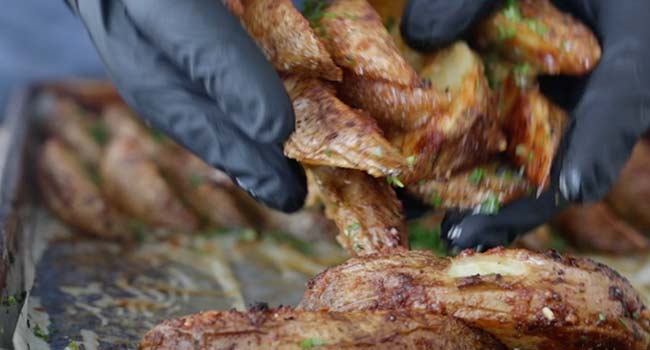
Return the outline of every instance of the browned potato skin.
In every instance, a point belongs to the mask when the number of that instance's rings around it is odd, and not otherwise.
[[[100,145],[94,140],[89,131],[90,125],[92,123],[91,116],[84,114],[89,112],[83,110],[77,103],[70,99],[61,97],[57,97],[50,108],[50,115],[46,121],[46,127],[49,133],[58,138],[68,147],[74,151],[82,162],[90,166],[97,166],[100,160],[102,151]],[[92,118],[98,121],[98,118]]]
[[[293,76],[285,78],[285,86],[292,100],[296,117],[296,129],[284,146],[285,155],[308,165],[321,165],[362,170],[376,177],[402,173],[407,169],[406,159],[387,141],[373,119],[362,111],[352,109],[337,99],[332,88],[324,83],[315,79],[304,79]]]
[[[561,12],[547,0],[517,0],[523,20],[515,21],[506,17],[503,10],[496,12],[481,23],[476,30],[479,45],[485,48],[490,47],[496,48],[515,62],[527,62],[533,65],[542,73],[549,74],[583,75],[594,69],[600,59],[601,51],[598,41],[592,32],[584,25],[569,15]],[[526,19],[532,19],[546,28],[546,33],[540,34],[531,27]],[[512,30],[514,34],[511,38],[500,39],[500,28]]]
[[[532,88],[521,91],[518,99],[511,113],[506,118],[504,126],[509,136],[508,155],[515,165],[525,168],[526,175],[535,187],[542,189],[547,187],[553,160],[560,143],[564,129],[568,121],[567,113],[542,95],[537,88]]]
[[[93,183],[75,154],[56,138],[51,138],[44,144],[38,164],[37,179],[46,203],[63,221],[72,226],[79,229],[84,233],[107,239],[129,240],[131,236],[128,219],[121,214],[105,200],[96,184]]]
[[[402,248],[408,248],[407,232],[401,203],[398,199],[394,191],[384,179],[375,179],[362,172],[358,171],[326,167],[310,167],[319,188],[326,207],[326,215],[335,222],[339,230],[337,241],[353,256],[361,256],[383,251],[391,251]]]
[[[519,348],[547,350],[600,349],[647,349],[650,342],[649,314],[638,295],[627,281],[613,270],[587,259],[576,258],[554,252],[536,253],[521,249],[507,249],[499,248],[481,254],[468,251],[454,258],[436,258],[428,251],[397,251],[389,255],[377,255],[352,259],[342,265],[326,270],[310,282],[299,308],[305,310],[326,310],[339,312],[357,310],[425,310],[429,312],[453,316],[493,335],[509,348]],[[477,272],[481,266],[487,266],[482,275]],[[496,266],[509,267],[508,273]],[[461,271],[461,266],[470,269]]]
[[[192,231],[198,227],[198,218],[187,209],[165,181],[155,163],[146,153],[138,139],[126,135],[122,135],[112,139],[106,149],[101,165],[102,185],[104,194],[128,213],[135,216],[153,226],[182,231]]]
[[[126,137],[137,140],[139,146],[145,154],[153,159],[157,159],[160,155],[161,146],[152,139],[148,131],[144,125],[140,123],[138,118],[133,111],[123,104],[112,104],[105,107],[102,112],[102,120],[108,129],[111,138]]]
[[[498,202],[502,205],[525,195],[529,192],[531,188],[528,182],[523,178],[516,176],[505,177],[497,172],[499,166],[493,163],[477,167],[484,170],[484,176],[478,184],[469,179],[474,170],[473,169],[456,174],[447,181],[433,180],[419,182],[408,187],[409,192],[427,204],[435,204],[437,209],[472,209],[482,204],[491,196],[497,196]]]
[[[379,16],[366,0],[332,0],[325,10],[328,15],[323,17],[318,25],[320,29],[316,30],[337,65],[351,71],[360,76],[407,86],[414,86],[418,84],[419,80],[415,71],[401,55]]]
[[[100,109],[109,104],[122,103],[122,99],[112,83],[105,80],[81,79],[76,79],[58,83],[48,84],[44,86],[44,90],[48,91],[60,96],[71,99],[82,106],[95,109]]]
[[[200,159],[178,146],[174,145],[167,145],[163,150],[158,162],[161,171],[175,188],[184,201],[201,216],[207,219],[211,227],[224,228],[237,228],[252,227],[253,218],[247,215],[239,200],[233,193],[240,190],[225,174],[211,167]]]
[[[298,350],[307,348],[301,343],[312,340],[324,343],[312,347],[325,350],[426,350],[430,349],[443,350],[505,349],[502,345],[484,333],[470,328],[455,319],[424,313],[418,313],[403,311],[371,311],[336,313],[296,311],[286,307],[272,310],[252,310],[247,312],[229,311],[210,311],[163,322],[145,334],[140,344],[140,350]]]
[[[310,27],[309,23],[295,7],[290,0],[242,0],[243,9],[240,18],[245,27],[261,48],[269,60],[279,72],[290,73],[313,77],[321,77],[328,80],[340,81],[342,77],[342,71],[335,64],[327,50]]]
[[[606,253],[621,254],[644,251],[650,247],[650,241],[629,224],[615,214],[609,206],[601,201],[593,204],[581,206],[575,206],[566,210],[553,220],[553,224],[562,235],[574,246],[582,250]]]
[[[650,235],[650,140],[646,138],[640,140],[635,147],[630,159],[623,169],[618,179],[606,197],[606,200],[616,212],[621,217],[628,221],[631,225]]]

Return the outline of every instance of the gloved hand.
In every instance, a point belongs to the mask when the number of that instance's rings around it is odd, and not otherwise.
[[[509,244],[519,235],[532,229],[548,220],[569,202],[595,201],[603,196],[617,177],[638,139],[650,126],[650,28],[647,24],[647,18],[650,13],[650,1],[575,0],[556,1],[558,7],[571,13],[591,27],[602,43],[603,53],[599,65],[588,77],[580,79],[562,77],[542,79],[541,90],[551,97],[561,95],[564,99],[555,101],[571,112],[572,120],[556,158],[549,189],[539,197],[528,197],[507,205],[496,215],[480,215],[468,213],[448,213],[443,223],[443,235],[454,249],[485,248]],[[406,41],[416,49],[427,51],[457,39],[480,17],[489,12],[499,2],[492,0],[410,0],[403,18],[401,30]]]
[[[282,144],[294,129],[294,117],[291,102],[276,72],[237,20],[219,0],[68,0],[69,4],[85,24],[110,75],[126,102],[154,127],[161,130],[211,165],[224,171],[254,197],[272,207],[286,211],[293,211],[302,207],[306,191],[304,175],[298,165],[283,156]]]

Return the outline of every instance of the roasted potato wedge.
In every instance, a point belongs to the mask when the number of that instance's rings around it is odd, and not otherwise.
[[[332,88],[324,83],[314,79],[304,79],[293,76],[285,79],[285,85],[293,102],[296,119],[296,129],[284,146],[285,155],[308,165],[323,165],[362,170],[376,177],[385,176],[402,173],[407,169],[407,161],[385,138],[373,119],[361,111],[352,109],[337,99]]]
[[[373,350],[423,350],[428,349],[445,350],[504,349],[502,345],[486,334],[468,327],[456,320],[427,313],[414,313],[402,311],[371,311],[336,313],[295,311],[287,307],[273,310],[252,310],[247,312],[229,311],[211,311],[167,321],[155,327],[144,336],[140,346],[141,350],[216,350],[220,349],[239,350],[295,350],[315,348],[326,350],[352,350],[356,349]]]
[[[106,142],[108,135],[105,127],[97,117],[91,116],[89,112],[81,107],[71,99],[60,97],[52,99],[52,104],[48,106],[49,114],[45,122],[47,130],[52,136],[56,137],[60,140],[71,150],[76,153],[78,157],[85,165],[93,167],[98,165],[101,157],[101,143]]]
[[[50,138],[43,146],[38,163],[37,179],[46,203],[64,222],[74,227],[79,228],[82,232],[102,238],[110,239],[127,240],[132,238],[131,226],[128,219],[106,201],[97,185],[75,154],[56,138]]]
[[[453,258],[436,258],[428,251],[396,251],[389,255],[377,255],[352,259],[342,265],[325,271],[311,281],[300,305],[301,310],[351,311],[356,310],[425,310],[429,312],[453,316],[493,335],[510,349],[518,348],[551,350],[594,349],[646,349],[650,343],[649,313],[628,281],[606,266],[592,261],[551,252],[543,254],[520,249],[506,249],[500,248],[480,254],[469,251]]]
[[[508,0],[504,7],[480,23],[476,30],[477,41],[480,47],[496,49],[515,62],[527,62],[543,73],[550,74],[583,75],[594,69],[601,56],[601,51],[598,41],[592,32],[584,25],[568,14],[560,12],[549,0]]]
[[[139,140],[125,134],[112,139],[107,147],[101,163],[102,188],[104,193],[112,202],[117,203],[122,210],[153,226],[174,230],[189,231],[195,230],[198,226],[198,219],[192,212],[187,209],[165,181],[156,164],[146,153]]]
[[[340,231],[336,239],[352,256],[359,256],[408,246],[405,223],[402,206],[394,191],[384,179],[375,179],[359,171],[320,166],[310,168],[320,189],[326,209],[326,215],[335,222]]]
[[[426,203],[437,209],[477,209],[483,212],[494,213],[502,205],[527,194],[531,189],[528,181],[514,171],[501,164],[495,163],[489,163],[454,175],[448,181],[434,180],[424,181],[408,186],[409,192]]]
[[[534,186],[540,190],[545,188],[548,184],[552,163],[563,136],[564,129],[568,122],[568,117],[566,112],[542,95],[537,88],[531,88],[520,92],[519,97],[510,114],[506,117],[504,126],[509,137],[508,154],[514,164],[525,169],[526,175]]]
[[[242,10],[235,10],[235,13],[240,12],[240,19],[250,35],[254,38],[276,70],[285,73],[297,74],[309,77],[319,77],[334,81],[340,81],[342,77],[342,70],[335,65],[332,58],[310,26],[309,22],[294,6],[290,0],[241,0]]]
[[[366,0],[334,0],[329,2],[320,18],[312,24],[318,34],[338,66],[348,70],[359,76],[376,80],[380,80],[406,86],[414,86],[418,84],[419,80],[415,71],[401,55],[378,14]]]
[[[566,210],[553,220],[553,225],[573,246],[584,251],[600,252],[604,253],[623,254],[634,252],[644,251],[650,248],[650,241],[637,230],[615,214],[609,206],[601,201],[597,203],[572,207]]]
[[[641,139],[637,144],[630,159],[623,169],[618,179],[614,184],[606,198],[606,200],[616,212],[621,217],[628,221],[632,225],[647,234],[650,234],[650,144],[650,140],[646,139]]]

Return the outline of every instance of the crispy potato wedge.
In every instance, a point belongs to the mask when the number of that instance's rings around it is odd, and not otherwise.
[[[72,100],[67,98],[57,97],[52,101],[52,105],[48,109],[50,114],[45,121],[46,127],[49,133],[59,139],[71,150],[75,153],[82,162],[88,166],[97,166],[101,157],[101,143],[106,141],[108,136],[105,128],[97,118],[93,116]]]
[[[224,228],[238,228],[253,227],[254,218],[247,215],[240,202],[233,192],[239,190],[226,174],[211,167],[204,162],[181,147],[174,145],[170,145],[164,148],[164,153],[159,159],[160,170],[175,188],[184,201],[197,213],[208,221],[211,227]]]
[[[310,168],[320,189],[326,209],[326,215],[335,222],[340,231],[336,239],[352,256],[360,256],[409,246],[401,202],[398,199],[394,191],[384,179],[375,179],[359,171],[320,166]]]
[[[608,205],[601,202],[587,205],[574,206],[566,210],[553,220],[553,226],[576,248],[587,251],[618,254],[624,254],[634,252],[644,251],[650,248],[650,241],[632,226],[616,215]]]
[[[373,350],[423,350],[427,349],[446,350],[503,349],[504,347],[485,333],[475,330],[454,319],[425,313],[415,313],[403,311],[371,311],[336,313],[295,311],[289,308],[253,310],[247,312],[229,311],[209,311],[164,322],[155,327],[144,336],[140,346],[141,350],[216,350],[220,349],[239,350],[295,350],[315,348],[325,350],[352,350],[356,349]]]
[[[528,62],[538,69],[541,73],[550,74],[583,75],[594,69],[601,56],[601,51],[598,41],[592,32],[584,25],[568,14],[560,12],[549,0],[520,0],[510,2],[479,24],[476,30],[477,41],[479,45],[485,48],[495,48],[515,62]]]
[[[240,19],[249,33],[256,41],[272,64],[279,72],[297,74],[312,77],[319,77],[334,81],[340,81],[342,77],[342,71],[335,64],[327,50],[310,27],[309,22],[294,6],[290,0],[241,0],[241,11],[238,6],[230,7],[235,9],[235,13],[240,12]]]
[[[629,223],[649,235],[650,232],[650,140],[646,139],[641,139],[637,144],[630,159],[623,169],[618,179],[611,188],[606,200],[616,212],[621,217],[628,221]]]
[[[112,139],[107,147],[101,163],[102,188],[105,196],[115,203],[126,212],[153,226],[175,230],[190,231],[198,228],[198,218],[187,209],[165,181],[156,164],[146,153],[141,144],[140,140],[127,135],[122,135]]]
[[[376,123],[372,118],[361,111],[352,109],[337,99],[332,88],[325,83],[314,79],[304,79],[293,76],[285,79],[285,86],[292,100],[296,117],[296,129],[285,144],[284,151],[286,156],[297,160],[304,164],[313,165],[323,165],[362,170],[376,177],[403,173],[407,168],[406,159],[384,138]]]
[[[561,141],[564,129],[568,122],[568,116],[564,111],[541,94],[537,88],[522,90],[518,99],[512,111],[506,118],[504,126],[509,137],[508,154],[515,165],[525,168],[526,175],[534,186],[540,190],[547,186],[554,157]]]
[[[591,349],[646,349],[650,343],[649,313],[628,281],[610,268],[587,259],[577,258],[553,252],[537,253],[521,249],[507,249],[499,248],[481,254],[467,251],[454,258],[437,258],[425,251],[397,251],[389,255],[376,255],[352,259],[340,266],[328,269],[311,281],[300,305],[301,310],[351,311],[356,310],[422,310],[456,317],[475,327],[490,333],[509,348],[554,350]]]
[[[46,203],[64,222],[86,233],[97,237],[109,239],[129,240],[133,237],[130,229],[129,220],[104,199],[100,190],[73,151],[69,149],[59,140],[51,137],[43,146],[38,163],[37,179]]]
[[[401,55],[378,14],[366,0],[333,0],[326,7],[323,15],[313,26],[333,58],[337,65],[351,71],[355,74],[363,77],[408,86],[414,86],[418,84],[419,80],[415,71]]]
[[[493,212],[502,205],[527,194],[531,189],[530,185],[527,180],[505,166],[497,163],[489,163],[458,174],[453,176],[447,181],[433,180],[424,181],[408,186],[409,192],[426,203],[437,209],[472,209],[477,208],[484,212]]]
[[[155,141],[152,137],[151,129],[146,128],[139,120],[132,110],[125,105],[121,104],[114,104],[106,106],[102,112],[102,118],[104,125],[108,128],[109,138],[127,137],[137,141],[140,145],[139,146],[148,157],[155,159],[160,155],[161,145],[165,139],[161,134],[157,136],[160,142]]]

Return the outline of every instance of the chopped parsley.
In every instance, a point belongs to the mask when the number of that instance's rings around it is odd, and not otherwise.
[[[318,338],[307,338],[300,343],[300,348],[303,349],[310,349],[312,348],[326,345],[326,342]]]
[[[418,223],[412,223],[409,227],[409,242],[412,250],[429,250],[439,256],[447,256],[447,251],[446,246],[441,238],[441,231],[439,227],[431,228],[427,228]]]
[[[134,240],[138,243],[140,243],[144,242],[145,238],[146,225],[142,222],[138,220],[133,219],[128,223],[129,229],[129,231],[132,232]]]
[[[333,151],[328,149],[327,148],[324,152],[324,153],[327,157],[331,157],[333,155]]]
[[[67,345],[66,350],[80,350],[80,346],[79,345],[76,341],[73,340]]]
[[[100,122],[97,122],[90,126],[89,131],[94,140],[100,145],[104,145],[107,143],[109,136],[108,131],[104,124]]]
[[[12,295],[7,297],[2,300],[2,305],[5,306],[13,306],[17,304],[18,303],[16,297]]]
[[[344,232],[347,237],[353,237],[361,228],[361,227],[360,223],[355,223],[350,225],[349,225],[345,228]]]
[[[551,237],[549,244],[549,248],[553,249],[554,250],[562,252],[562,251],[566,251],[569,246],[568,242],[562,237],[554,233]]]
[[[434,192],[431,199],[431,204],[434,208],[435,209],[439,209],[443,204],[443,198],[436,192]]]
[[[481,183],[485,176],[485,169],[480,167],[475,169],[474,169],[470,175],[469,176],[469,181],[475,185],[479,185]]]
[[[639,312],[638,310],[634,312],[633,315],[633,319],[638,320],[640,317],[640,310]]]
[[[600,322],[604,322],[606,320],[606,316],[602,313],[599,313],[598,318]]]
[[[513,69],[513,72],[515,80],[517,86],[521,88],[525,87],[529,84],[530,78],[533,72],[531,66],[527,63],[517,64]]]
[[[305,0],[304,8],[302,12],[304,17],[308,20],[311,27],[315,29],[320,27],[320,21],[327,16],[331,16],[330,13],[326,13],[324,10],[328,3],[328,0]],[[323,30],[325,28],[319,28]]]
[[[410,156],[406,158],[406,159],[408,166],[412,166],[414,165],[417,158],[417,156],[413,155]]]
[[[528,27],[536,33],[543,36],[544,35],[548,32],[548,28],[543,24],[536,20],[530,19],[525,21]]]
[[[519,8],[516,2],[517,1],[508,1],[508,2],[507,6],[503,9],[503,15],[508,19],[512,21],[520,21],[522,20],[522,16]]]
[[[204,179],[201,175],[197,174],[191,174],[190,179],[190,183],[193,189],[194,188],[195,189],[199,187],[203,184],[204,180]]]
[[[492,193],[490,193],[487,198],[483,201],[479,207],[479,212],[482,214],[488,214],[490,215],[498,213],[500,209],[499,200],[497,196]]]
[[[516,29],[513,27],[507,27],[499,26],[498,29],[497,37],[499,41],[503,41],[511,39],[515,37],[516,33]]]
[[[150,130],[149,128],[149,132],[153,140],[157,142],[158,143],[160,143],[164,142],[165,138],[165,134],[160,131],[156,129],[151,128]]]
[[[39,326],[41,325],[36,324],[33,329],[33,333],[36,337],[40,338],[46,342],[49,342],[49,334],[44,330]]]
[[[391,175],[387,177],[387,181],[390,185],[401,188],[404,188],[404,185],[396,175]]]

